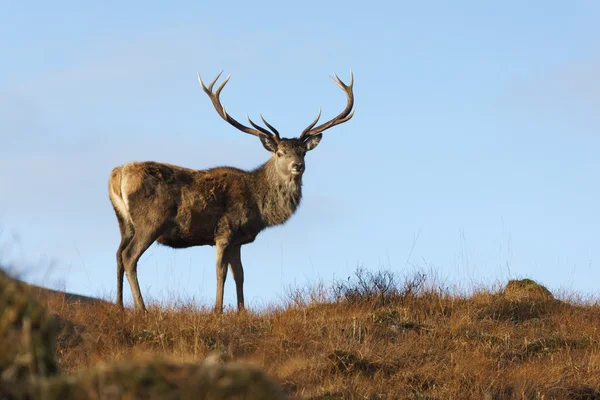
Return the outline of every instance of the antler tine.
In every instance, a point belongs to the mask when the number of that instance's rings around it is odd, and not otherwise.
[[[336,73],[334,73],[335,77],[335,80],[334,78],[330,76],[330,77],[334,82],[335,84],[344,90],[348,89],[346,88],[351,88],[353,87],[354,79],[353,74],[351,68],[350,70],[350,75],[351,79],[349,84],[347,85],[344,84],[341,80]]]
[[[213,88],[223,71],[221,71],[213,80],[207,88],[204,84],[199,73],[198,74],[198,79],[203,90],[210,98],[216,111],[224,120],[237,129],[243,132],[257,136],[268,136],[273,138],[274,140],[279,141],[279,136],[277,132],[275,136],[270,132],[263,128],[256,125],[248,118],[249,121],[255,129],[243,125],[230,116],[226,111],[224,106],[220,103],[220,94],[223,89],[231,77],[231,74],[221,83],[215,92],[213,92]]]
[[[268,135],[270,136],[278,143],[280,140],[279,132],[267,122],[265,120],[261,114],[261,118],[263,121],[273,132],[269,132],[269,131],[253,122],[247,114],[246,116],[250,124],[255,128],[263,133]]]
[[[347,97],[347,103],[346,107],[338,116],[316,127],[314,127],[320,116],[320,112],[316,119],[304,130],[300,136],[300,139],[304,139],[319,134],[328,129],[334,126],[345,122],[349,120],[353,117],[354,113],[353,109],[354,103],[353,87],[354,81],[352,70],[350,70],[350,82],[347,86],[334,72],[335,78],[330,77],[338,87],[340,87],[345,93]]]
[[[321,115],[321,108],[319,108],[319,111],[317,116],[313,122],[306,128],[303,131],[300,137],[303,138],[306,134],[308,132],[314,127],[319,120]]]
[[[277,139],[280,139],[280,135],[276,128],[275,128],[271,125],[263,118],[262,114],[260,115],[261,119],[266,126],[272,131]]]
[[[228,82],[231,77],[231,74],[229,74],[225,80],[220,84],[215,93],[215,95],[218,99],[219,97],[221,92],[225,86]],[[216,81],[213,81],[209,89],[212,91],[212,87]]]
[[[248,115],[247,113],[246,116],[246,117],[249,123],[255,128],[263,133],[268,135],[270,136],[274,135],[270,132],[264,128],[257,124],[252,121]]]
[[[216,82],[222,74],[224,71],[223,69],[213,80],[210,84],[209,86],[209,90],[212,92],[213,87]],[[226,79],[228,80],[230,76]]]
[[[335,77],[335,79],[331,76],[330,75],[330,79],[339,87],[344,90],[346,89],[346,86],[337,75],[337,74],[334,73]]]
[[[337,121],[336,125],[342,123],[346,122],[352,118],[354,116],[355,110],[351,110],[353,111],[348,115],[346,117],[342,118]]]
[[[212,89],[214,85],[218,79],[224,71],[222,70],[210,83],[208,88],[205,86],[201,78],[201,76],[198,72],[197,75],[198,79],[201,86],[206,93],[210,95],[211,93],[212,95]]]
[[[208,92],[208,90],[205,86],[203,82],[199,73],[198,71],[197,75],[199,82],[203,90],[203,91]]]

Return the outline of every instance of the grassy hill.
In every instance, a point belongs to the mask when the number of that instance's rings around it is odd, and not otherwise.
[[[229,312],[219,316],[192,304],[152,305],[147,314],[137,314],[130,310],[121,311],[111,303],[99,301],[68,301],[59,293],[40,295],[40,290],[30,292],[57,323],[55,357],[58,372],[64,376],[83,376],[98,368],[105,372],[85,381],[99,393],[101,382],[111,382],[116,387],[127,386],[141,397],[140,387],[153,387],[153,375],[148,373],[148,368],[169,370],[189,384],[196,375],[202,381],[195,369],[207,359],[217,366],[237,365],[256,366],[254,378],[271,388],[279,387],[291,398],[340,399],[600,399],[600,306],[595,300],[581,301],[555,298],[547,289],[530,280],[510,281],[499,290],[483,289],[469,296],[460,296],[426,284],[425,276],[418,274],[400,281],[390,271],[370,272],[358,269],[353,280],[334,283],[331,287],[318,286],[291,291],[287,302],[265,310],[241,313]],[[196,388],[192,398],[198,398],[203,389]],[[184,372],[177,369],[182,365],[192,366]],[[163,364],[151,364],[159,357]],[[249,398],[267,398],[264,394]]]

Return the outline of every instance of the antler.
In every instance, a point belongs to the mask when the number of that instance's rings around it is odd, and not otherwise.
[[[354,113],[353,107],[354,103],[353,86],[353,79],[354,81],[352,70],[350,70],[351,82],[346,86],[334,72],[335,78],[331,77],[335,84],[341,88],[346,93],[347,99],[347,104],[345,109],[337,116],[331,120],[316,127],[314,127],[318,121],[321,115],[321,108],[316,118],[302,133],[299,138],[301,140],[319,134],[328,129],[334,126],[345,122],[349,120],[353,117]]]
[[[213,86],[221,75],[223,71],[221,71],[213,80],[209,85],[207,89],[203,83],[200,75],[198,72],[198,79],[203,90],[210,98],[218,114],[227,122],[239,130],[246,133],[256,136],[266,136],[270,137],[278,143],[280,140],[280,136],[278,131],[268,123],[266,121],[261,114],[261,119],[272,132],[270,132],[266,129],[256,124],[246,115],[249,122],[255,129],[250,128],[238,122],[227,113],[224,106],[220,103],[220,93],[230,78],[231,74],[222,82],[215,92],[213,92]]]

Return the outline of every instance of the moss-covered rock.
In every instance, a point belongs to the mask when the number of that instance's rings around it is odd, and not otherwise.
[[[208,360],[199,364],[179,363],[164,359],[152,359],[118,363],[90,369],[71,376],[59,374],[55,357],[57,334],[57,320],[51,317],[44,308],[29,296],[22,282],[13,279],[0,269],[0,399],[42,399],[46,400],[73,399],[203,399],[207,400],[230,399],[285,399],[284,394],[280,385],[257,367],[236,363],[223,363]]]
[[[554,300],[554,297],[550,291],[545,287],[530,279],[523,279],[519,280],[510,280],[505,287],[503,294],[505,298],[512,301],[533,300]]]
[[[93,398],[128,399],[245,399],[249,400],[260,399],[284,399],[285,397],[279,384],[267,376],[261,369],[248,365],[234,363],[218,364],[205,363],[197,364],[177,363],[162,359],[156,359],[125,363],[118,363],[84,371],[73,376],[60,376],[42,381],[35,389],[34,397],[50,400],[69,399],[89,399]]]
[[[55,319],[51,318],[47,311],[28,295],[21,282],[10,278],[4,271],[0,270],[0,382],[2,389],[0,389],[0,397],[3,390],[9,390],[18,391],[16,386],[27,385],[38,379],[52,376],[58,373],[57,364],[55,358],[56,334],[57,328]]]

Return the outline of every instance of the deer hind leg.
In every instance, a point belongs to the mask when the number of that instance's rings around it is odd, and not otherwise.
[[[243,286],[244,280],[244,272],[241,260],[241,246],[236,246],[228,251],[228,257],[229,266],[231,270],[236,286],[237,301],[238,311],[241,311],[245,309],[244,302]]]
[[[154,229],[137,229],[127,246],[124,249],[122,253],[123,264],[132,293],[136,311],[147,311],[142,297],[137,276],[137,264],[140,257],[165,230],[165,224]]]
[[[133,237],[134,233],[133,226],[131,223],[125,222],[125,220],[117,211],[117,217],[119,225],[121,236],[121,242],[117,250],[116,256],[117,260],[117,291],[116,302],[119,307],[123,309],[123,281],[125,269],[124,269],[122,253],[127,246],[130,242]]]

